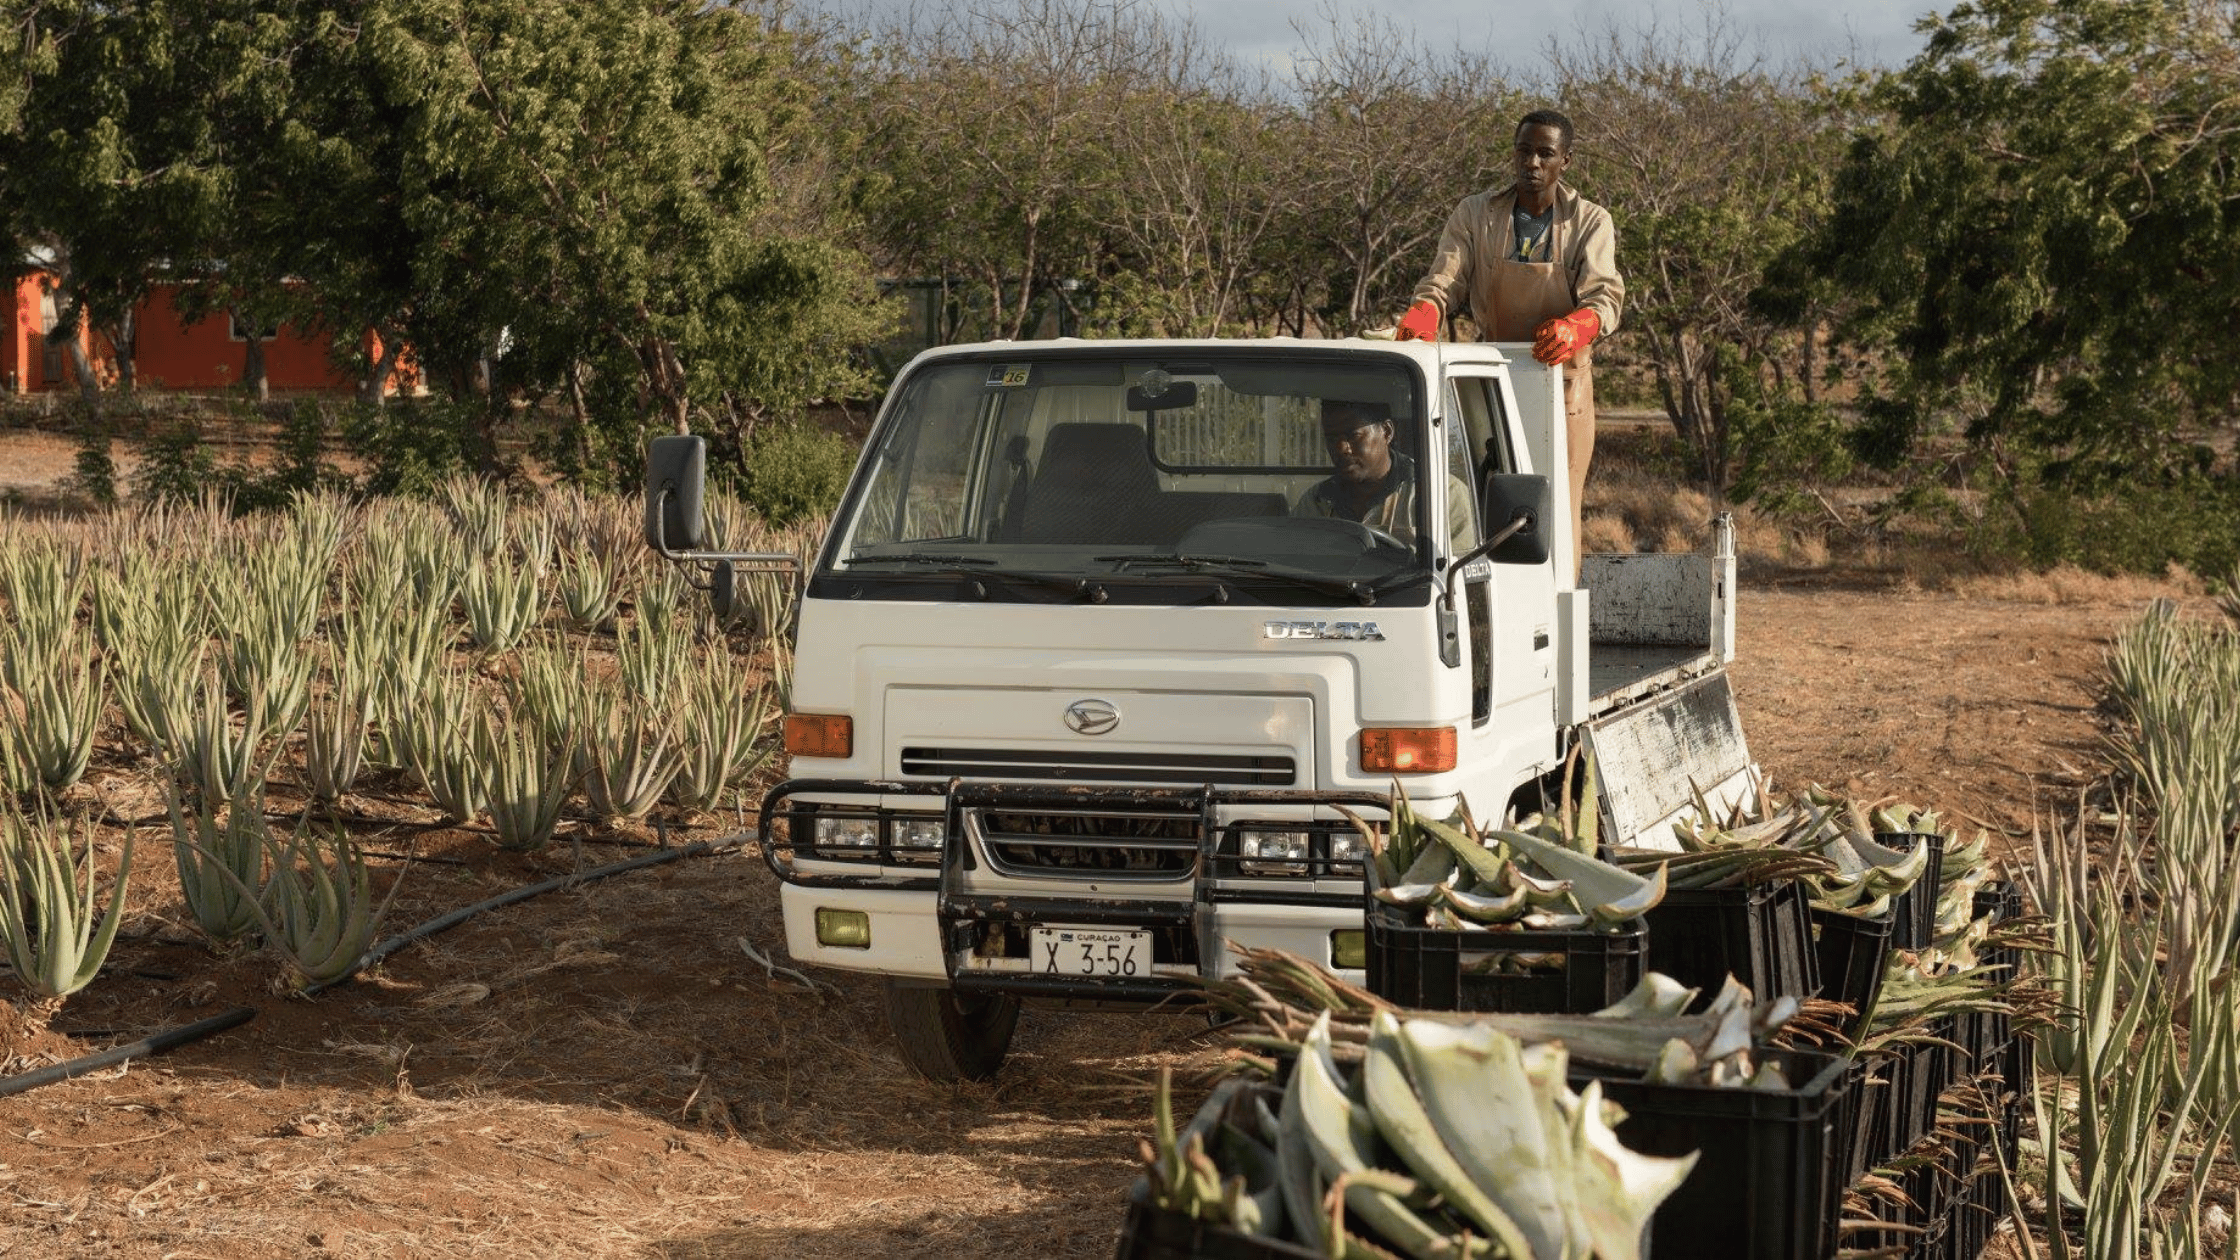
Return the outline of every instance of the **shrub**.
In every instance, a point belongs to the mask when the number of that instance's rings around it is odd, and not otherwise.
[[[216,456],[204,438],[199,420],[185,416],[176,423],[151,434],[143,448],[142,461],[134,477],[134,491],[140,497],[164,501],[191,502],[199,498],[213,483],[218,473]]]
[[[368,466],[361,488],[370,493],[432,495],[448,477],[473,470],[472,452],[478,439],[478,405],[437,399],[393,400],[386,408],[360,404],[345,415],[340,428],[345,442]]]
[[[783,527],[808,518],[828,514],[836,508],[856,461],[856,447],[844,438],[805,422],[766,426],[756,436],[744,456],[738,481],[741,496],[773,526]]]

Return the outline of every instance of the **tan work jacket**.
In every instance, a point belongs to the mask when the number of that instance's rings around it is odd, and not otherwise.
[[[1554,283],[1525,303],[1504,299],[1503,264],[1513,248],[1514,184],[1463,198],[1449,217],[1428,272],[1415,288],[1414,300],[1432,300],[1448,318],[1466,308],[1486,341],[1531,341],[1540,323],[1583,307],[1595,310],[1604,337],[1618,329],[1625,290],[1615,262],[1615,233],[1608,210],[1581,197],[1566,184],[1558,184],[1549,253]]]
[[[1596,313],[1604,336],[1617,330],[1624,297],[1623,282],[1615,266],[1615,233],[1609,213],[1559,182],[1546,262],[1511,262],[1514,234],[1515,185],[1468,196],[1456,207],[1444,229],[1431,268],[1415,289],[1414,300],[1432,300],[1448,318],[1457,312],[1457,298],[1463,298],[1483,340],[1530,343],[1541,323],[1587,307]],[[1563,383],[1575,566],[1582,542],[1584,488],[1592,454],[1596,423],[1591,348],[1580,350],[1564,368]]]

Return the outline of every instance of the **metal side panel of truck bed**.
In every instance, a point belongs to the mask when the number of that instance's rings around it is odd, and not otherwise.
[[[1735,561],[1731,525],[1723,516],[1715,527],[1711,554],[1587,555],[1580,573],[1589,604],[1588,713],[1582,728],[1584,743],[1596,757],[1611,834],[1639,844],[1662,845],[1672,819],[1692,809],[1699,791],[1716,808],[1726,808],[1752,791],[1750,756],[1725,666],[1732,657]]]

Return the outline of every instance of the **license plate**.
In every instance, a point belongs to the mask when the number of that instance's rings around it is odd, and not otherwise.
[[[1029,935],[1034,969],[1038,974],[1124,978],[1149,975],[1152,958],[1151,934],[1139,931],[1068,928],[1034,928]]]

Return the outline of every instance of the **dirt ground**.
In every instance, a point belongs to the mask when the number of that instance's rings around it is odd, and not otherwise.
[[[740,943],[784,961],[773,877],[751,853],[674,862],[507,908],[396,954],[372,976],[308,1000],[273,993],[268,959],[214,960],[160,901],[139,898],[108,970],[55,1019],[60,1036],[26,1046],[8,1073],[247,1003],[259,1011],[251,1024],[169,1054],[0,1101],[0,1255],[175,1257],[582,1255],[662,1257],[1110,1256],[1158,1066],[1204,1068],[1220,1044],[1195,1017],[1029,1011],[1008,1067],[992,1085],[933,1087],[908,1075],[889,1048],[875,984],[824,972],[816,992],[767,974]],[[1924,592],[1891,579],[1819,571],[1745,586],[1734,675],[1754,755],[1780,788],[1819,783],[1956,810],[2010,834],[2026,833],[2033,806],[2053,807],[2101,762],[2093,680],[2104,642],[2160,590],[2152,583],[2029,582]],[[497,855],[478,835],[419,823],[428,813],[378,782],[351,806],[369,818],[357,833],[381,853],[419,852],[391,920],[399,926],[569,868],[580,859],[566,843],[531,858]],[[93,781],[120,815],[143,821],[141,862],[167,880],[169,864],[147,789],[109,755]],[[584,865],[629,855],[602,833],[581,846]],[[735,834],[725,823],[668,832],[674,844]],[[0,444],[0,483],[22,473],[12,447]]]

